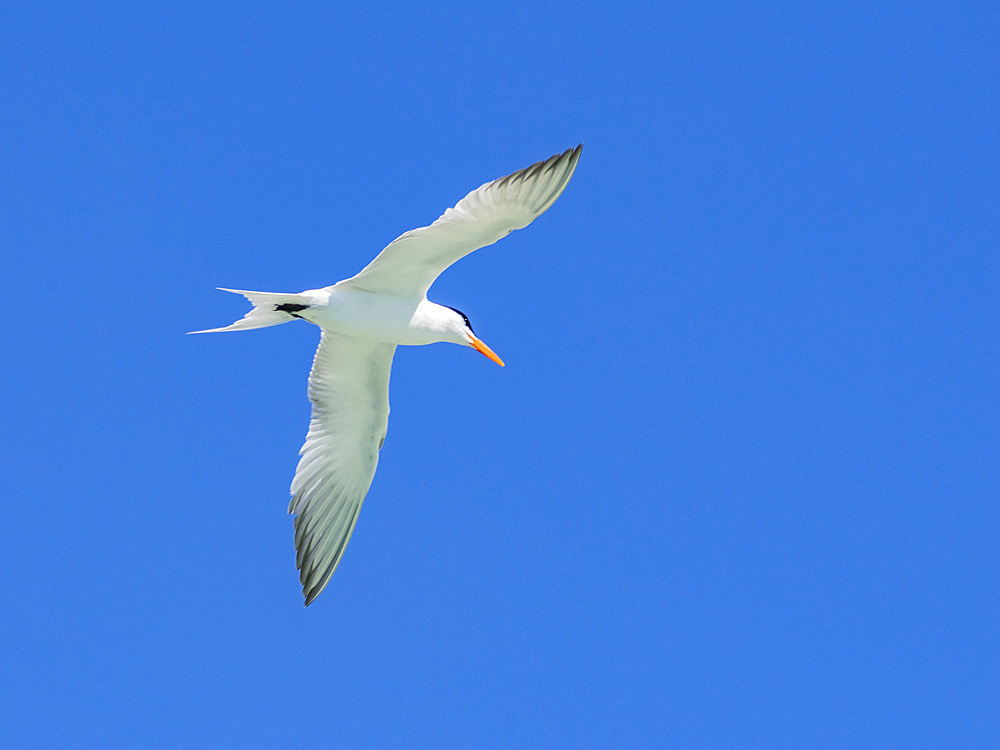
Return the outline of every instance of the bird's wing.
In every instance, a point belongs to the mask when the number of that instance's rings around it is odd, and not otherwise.
[[[378,455],[386,434],[389,410],[388,385],[395,345],[368,341],[324,331],[310,372],[308,394],[313,405],[310,426],[291,488],[292,496],[288,511],[297,515],[294,520],[297,561],[306,605],[310,604],[328,583],[344,552],[376,470]]]
[[[577,165],[583,144],[507,176],[485,184],[471,192],[455,206],[446,210],[433,224],[406,232],[391,243],[367,266],[355,276],[340,283],[355,286],[369,291],[404,296],[423,296],[442,271],[461,258],[479,248],[492,244],[512,231],[526,226],[552,205],[565,188]]]

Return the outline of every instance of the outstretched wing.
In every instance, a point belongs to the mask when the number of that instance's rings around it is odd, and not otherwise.
[[[526,226],[552,205],[565,188],[577,165],[583,144],[507,176],[486,184],[471,192],[455,206],[446,210],[433,224],[406,232],[387,246],[373,261],[354,277],[341,282],[371,291],[409,297],[422,297],[442,271],[461,258],[479,248],[492,244],[512,231]]]
[[[294,520],[297,561],[306,605],[310,604],[328,583],[342,557],[375,473],[379,451],[385,438],[389,411],[388,386],[395,345],[362,340],[324,330],[310,373],[308,392],[312,405],[311,423],[292,485],[289,512],[297,515]]]

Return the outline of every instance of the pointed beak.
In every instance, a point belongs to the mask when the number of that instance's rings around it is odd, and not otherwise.
[[[483,342],[473,335],[471,338],[471,346],[484,355],[502,367],[505,366],[503,361]]]

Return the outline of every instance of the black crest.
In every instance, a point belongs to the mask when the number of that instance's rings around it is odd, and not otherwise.
[[[460,315],[464,322],[467,327],[474,333],[474,331],[468,318],[463,312],[455,308],[449,306],[445,306],[447,307],[455,312]]]

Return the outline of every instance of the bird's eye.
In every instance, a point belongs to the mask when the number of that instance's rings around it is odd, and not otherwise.
[[[449,308],[458,314],[463,320],[466,326],[474,333],[474,331],[468,318],[463,312],[455,308],[449,306]]]

